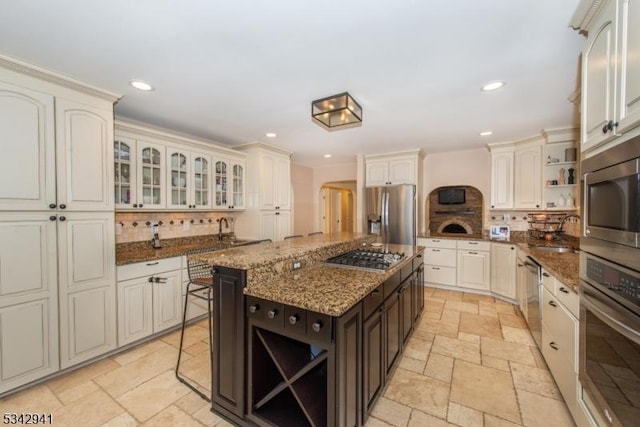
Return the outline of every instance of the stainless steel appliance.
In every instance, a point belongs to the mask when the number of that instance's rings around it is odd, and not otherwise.
[[[381,236],[384,243],[415,245],[416,241],[416,186],[409,184],[379,187],[365,187],[365,217],[367,233]]]
[[[591,254],[582,251],[580,262],[580,350],[579,379],[594,406],[589,409],[607,425],[616,426],[628,426],[637,425],[640,415],[640,272],[626,268]]]
[[[380,271],[384,271],[390,268],[406,257],[405,254],[396,252],[395,253],[383,251],[363,250],[355,250],[327,259],[326,262],[331,264],[335,264],[341,266],[352,267]]]
[[[525,283],[527,299],[526,320],[532,335],[538,347],[541,348],[542,334],[542,311],[541,307],[542,301],[542,270],[540,265],[532,258],[527,256],[523,262],[523,266],[526,270]]]
[[[585,237],[636,248],[640,248],[640,136],[603,152],[582,162],[582,168],[584,175],[584,231]]]
[[[605,425],[620,426],[636,425],[640,416],[640,304],[640,137],[636,137],[602,152],[582,162],[584,192],[583,219],[583,234],[580,239],[580,352],[579,377],[585,393],[584,400],[592,414]]]

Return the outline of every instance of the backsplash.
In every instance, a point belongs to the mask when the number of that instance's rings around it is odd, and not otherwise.
[[[506,225],[510,227],[511,232],[516,231],[525,231],[529,230],[529,225],[527,216],[528,212],[524,211],[499,211],[493,210],[488,213],[488,216],[486,222],[488,228],[493,225]],[[575,237],[580,237],[581,222],[573,218],[569,218],[563,227],[565,234]],[[503,220],[505,215],[509,217],[508,221]]]
[[[226,234],[234,231],[235,218],[239,213],[225,212],[115,212],[116,244],[150,240],[154,237],[151,230],[151,224],[158,223],[160,240],[172,238],[198,236],[202,235],[219,234],[219,219],[223,217],[230,218],[228,228],[224,222],[222,232]]]

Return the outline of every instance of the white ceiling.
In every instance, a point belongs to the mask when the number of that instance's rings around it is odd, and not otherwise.
[[[260,139],[294,152],[293,162],[311,166],[355,161],[355,153],[376,153],[421,147],[428,153],[482,147],[487,143],[521,139],[538,134],[539,130],[577,124],[576,107],[566,99],[579,85],[579,51],[584,38],[567,26],[578,0],[329,0],[320,2],[300,0],[33,0],[3,2],[1,11],[0,52],[125,96],[114,107],[117,115],[233,145]],[[362,126],[328,133],[310,119],[310,101],[348,90],[364,109]],[[493,93],[482,93],[479,86],[491,80],[505,80],[508,86]],[[155,91],[146,94],[128,86],[131,79],[141,79],[155,85]],[[480,138],[479,131],[494,130],[493,136]],[[277,139],[266,139],[265,132],[277,132]],[[321,157],[331,152],[331,160]]]

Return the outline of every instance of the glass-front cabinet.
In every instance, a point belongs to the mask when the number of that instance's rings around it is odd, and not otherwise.
[[[181,209],[191,207],[188,203],[188,183],[190,175],[189,171],[190,161],[190,152],[182,151],[169,147],[167,149],[167,168],[168,172],[167,187],[167,207]]]
[[[165,149],[162,145],[158,145],[144,141],[137,140],[137,203],[134,202],[133,207],[148,208],[164,208],[166,205],[163,193],[165,177],[164,176],[164,161]]]
[[[211,158],[209,155],[198,153],[192,153],[192,163],[193,167],[191,177],[192,177],[191,190],[192,197],[191,200],[192,206],[195,208],[211,208]]]
[[[221,158],[214,159],[214,190],[215,194],[214,203],[214,208],[241,209],[245,208],[244,197],[245,164],[242,162]]]
[[[115,204],[116,208],[128,208],[132,207],[135,196],[135,141],[127,138],[117,138],[114,142],[114,167],[115,171],[114,178],[114,186]]]

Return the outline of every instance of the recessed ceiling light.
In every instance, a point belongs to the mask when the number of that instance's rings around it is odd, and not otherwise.
[[[481,133],[480,131],[480,136],[488,136],[492,135],[493,132],[491,131],[482,131]]]
[[[134,88],[145,91],[152,91],[153,87],[149,84],[145,82],[137,80],[132,80],[130,83]]]
[[[324,156],[322,157],[326,158],[330,158],[333,156],[330,154],[324,154]]]
[[[492,91],[503,87],[506,83],[503,81],[495,81],[487,83],[486,84],[482,86],[481,90],[484,91]]]
[[[276,133],[272,132],[268,132],[264,135],[266,135],[266,137],[270,138],[274,138],[278,135]]]

